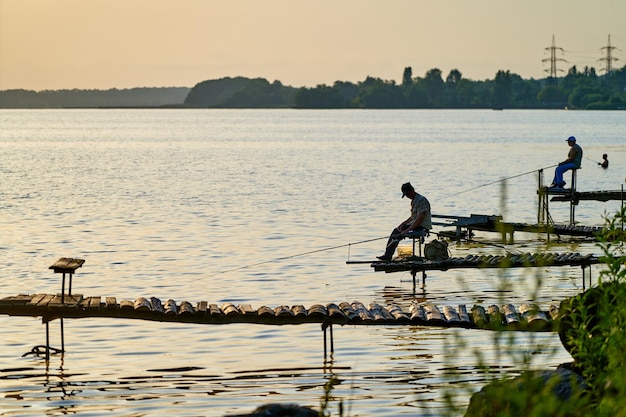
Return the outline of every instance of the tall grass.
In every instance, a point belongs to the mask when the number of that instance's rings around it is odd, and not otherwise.
[[[467,409],[466,416],[530,417],[549,416],[626,416],[626,257],[624,253],[624,226],[625,209],[621,208],[612,218],[605,218],[606,228],[595,244],[602,250],[601,262],[602,268],[596,285],[583,293],[562,302],[560,308],[559,335],[564,347],[572,356],[574,363],[561,369],[561,373],[555,372],[532,371],[530,352],[524,351],[512,356],[516,367],[522,371],[517,378],[504,377],[492,372],[490,366],[479,352],[475,352],[479,369],[491,376],[486,387],[472,398],[472,404]],[[515,349],[516,339],[512,332],[500,331],[492,334],[492,343],[497,352],[520,352]],[[463,415],[463,405],[454,402],[454,388],[445,393],[449,415]],[[539,276],[536,282],[540,288],[542,280]],[[533,335],[529,334],[530,341],[533,346]],[[531,350],[542,348],[538,346]]]

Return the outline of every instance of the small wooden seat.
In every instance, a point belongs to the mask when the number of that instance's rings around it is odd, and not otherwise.
[[[69,278],[68,295],[71,295],[72,287],[72,277],[75,272],[78,268],[82,267],[85,261],[84,259],[66,258],[59,258],[54,264],[49,267],[49,269],[53,269],[55,273],[63,273],[61,292],[61,303],[64,303],[65,295],[65,274],[68,273],[69,274]]]
[[[53,269],[55,273],[68,273],[72,274],[76,272],[74,271],[79,268],[84,264],[85,260],[81,259],[69,258],[59,258],[54,264],[49,267],[49,269]]]
[[[416,256],[415,247],[416,247],[416,241],[418,244],[418,254],[417,256],[422,257],[422,246],[425,240],[425,237],[429,236],[429,231],[424,229],[418,230],[412,230],[407,233],[407,238],[412,239],[413,245],[413,256]]]

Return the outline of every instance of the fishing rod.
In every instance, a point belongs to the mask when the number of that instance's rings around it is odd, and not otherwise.
[[[601,162],[599,162],[587,157],[583,157],[586,159],[595,163],[599,165],[601,165]]]
[[[345,247],[350,247],[353,245],[361,244],[388,238],[388,236],[385,236],[366,240],[330,247],[304,252],[288,256],[281,257],[246,265],[217,272],[208,276],[210,277],[235,271],[274,262],[290,259],[315,253],[338,249]],[[456,195],[478,189],[490,185],[533,173],[540,170],[555,167],[557,164],[526,172],[488,183],[457,193]],[[502,248],[507,251],[510,251],[502,245],[492,244],[491,245]],[[489,243],[474,241],[474,243],[486,244],[489,245]],[[436,235],[440,236],[438,233],[430,232]],[[467,239],[466,239],[468,241],[472,241]]]
[[[330,247],[304,252],[288,256],[281,257],[246,265],[230,269],[217,272],[207,276],[210,277],[217,275],[235,271],[265,264],[284,260],[302,256],[325,251],[334,250],[339,248],[348,247],[350,248],[351,246],[388,238],[388,236],[383,236],[385,237],[381,237],[364,240],[357,242],[351,243]]]
[[[459,192],[453,195],[456,195],[475,190],[484,187],[498,183],[503,182],[508,180],[526,175],[545,169],[556,167],[559,164],[553,164],[555,165],[548,166],[543,168],[537,169],[505,178],[488,183],[469,189],[462,191]]]

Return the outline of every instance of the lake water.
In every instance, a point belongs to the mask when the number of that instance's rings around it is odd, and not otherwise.
[[[423,287],[414,291],[410,274],[374,272],[369,264],[349,265],[345,261],[370,260],[382,253],[387,233],[409,215],[409,201],[401,198],[400,185],[408,180],[431,201],[433,213],[446,215],[499,214],[511,222],[537,222],[537,169],[545,168],[546,183],[550,183],[554,165],[567,155],[566,137],[574,134],[586,153],[578,179],[578,190],[617,190],[624,184],[626,112],[525,111],[460,110],[456,111],[146,110],[0,110],[0,153],[1,297],[23,293],[59,293],[61,279],[47,268],[61,256],[87,259],[73,279],[73,293],[133,299],[143,296],[192,301],[247,303],[255,307],[352,301],[409,304],[414,300],[445,306],[535,302],[544,308],[582,290],[580,268],[432,271]],[[337,377],[327,412],[336,415],[342,402],[347,416],[461,415],[471,395],[495,375],[515,375],[525,368],[552,368],[571,359],[554,334],[515,333],[504,337],[485,331],[412,326],[335,326],[335,353],[324,359],[320,325],[279,326],[241,325],[212,326],[111,319],[65,320],[65,353],[46,360],[22,354],[45,342],[45,327],[38,318],[0,316],[0,415],[224,416],[244,413],[269,402],[295,403],[320,408],[326,382]],[[593,243],[568,240],[546,242],[545,236],[519,234],[508,250],[600,253]],[[604,213],[615,213],[621,202],[580,202],[575,219],[584,225],[602,225]],[[452,255],[505,252],[496,235],[478,234],[475,238],[488,244],[451,244]],[[568,223],[568,203],[551,203],[551,214],[557,222]],[[50,325],[52,346],[60,347],[58,320]],[[606,152],[612,165],[606,171],[596,166]],[[459,408],[452,410],[443,398],[449,394]]]

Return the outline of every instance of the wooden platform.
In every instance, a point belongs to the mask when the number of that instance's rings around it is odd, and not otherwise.
[[[574,236],[579,237],[594,238],[605,229],[601,227],[593,226],[571,225],[559,225],[561,224],[546,225],[522,223],[500,222],[492,225],[483,225],[479,224],[469,227],[470,230],[486,231],[499,233],[504,236],[511,235],[515,232],[539,233],[550,234],[560,236]]]
[[[312,323],[320,323],[324,326],[335,324],[344,325],[409,325],[469,328],[491,330],[554,331],[558,318],[558,307],[551,305],[547,311],[542,311],[536,306],[523,304],[517,308],[511,304],[485,306],[438,306],[428,303],[411,305],[408,311],[397,305],[384,306],[373,303],[366,306],[359,301],[325,304],[315,304],[308,308],[301,305],[268,307],[262,306],[256,309],[246,304],[236,305],[225,303],[220,306],[203,301],[192,303],[185,301],[177,302],[169,298],[164,302],[154,297],[149,298],[141,297],[135,300],[123,300],[118,303],[115,297],[84,297],[80,295],[65,296],[65,302],[61,303],[61,296],[54,294],[23,294],[0,299],[0,314],[12,316],[40,316],[45,324],[55,319],[101,317],[187,323],[210,324],[247,323],[271,325],[282,325]]]
[[[541,233],[562,236],[570,236],[594,238],[605,229],[601,227],[591,226],[548,224],[534,224],[518,222],[503,222],[501,216],[477,215],[472,213],[469,217],[455,216],[433,215],[433,218],[441,218],[443,221],[432,223],[444,227],[455,227],[455,233],[439,233],[452,238],[461,238],[463,235],[462,229],[467,229],[469,236],[474,231],[482,231],[502,234],[502,241],[507,242],[506,236],[509,235],[508,241],[513,242],[513,232]]]
[[[561,266],[579,266],[584,267],[599,263],[599,259],[594,255],[582,255],[578,253],[550,253],[534,254],[529,253],[520,255],[509,254],[505,255],[468,255],[464,258],[458,257],[452,257],[448,259],[439,261],[431,261],[424,258],[413,257],[388,261],[377,261],[370,263],[375,271],[393,272],[412,271],[445,270],[463,268],[509,268],[532,267]]]
[[[551,201],[559,201],[563,202],[573,200],[576,205],[578,201],[598,201],[605,202],[615,200],[622,200],[623,202],[625,196],[623,191],[619,190],[615,191],[607,190],[609,191],[588,191],[584,192],[576,191],[572,194],[571,190],[565,190],[565,192],[558,193],[556,192],[550,192],[547,194],[555,194],[555,196],[551,198]]]

